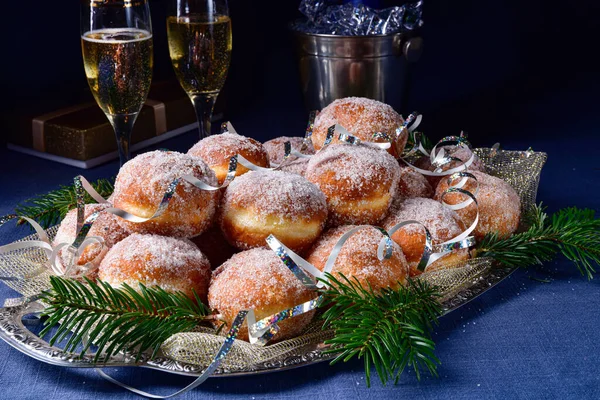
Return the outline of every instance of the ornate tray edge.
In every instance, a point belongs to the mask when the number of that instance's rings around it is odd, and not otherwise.
[[[186,376],[198,376],[203,371],[201,366],[176,361],[167,357],[161,356],[150,359],[148,355],[144,355],[139,361],[127,354],[117,357],[112,357],[108,362],[101,364],[93,363],[93,355],[83,355],[66,352],[55,346],[51,346],[26,328],[22,320],[24,315],[40,312],[42,308],[41,304],[35,302],[24,305],[6,308],[0,308],[0,338],[14,348],[26,355],[43,362],[54,365],[75,368],[93,368],[135,366],[143,367]],[[322,353],[329,347],[322,343],[303,346],[298,353],[281,358],[270,360],[254,365],[247,370],[234,370],[218,369],[212,377],[225,377],[244,376],[288,370],[333,359],[335,355]],[[471,284],[461,289],[449,299],[443,302],[444,315],[448,314],[471,301],[496,285],[513,273],[515,269],[505,268],[494,266],[484,271],[472,279]]]

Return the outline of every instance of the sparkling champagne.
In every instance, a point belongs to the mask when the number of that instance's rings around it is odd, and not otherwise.
[[[129,28],[118,28],[97,30],[85,33],[82,37],[82,45],[84,64],[86,74],[90,88],[97,102],[104,112],[109,115],[128,115],[138,113],[146,99],[151,84],[153,64],[153,51],[152,34],[144,30]]]
[[[167,21],[168,40],[171,60],[178,79],[185,91],[191,96],[202,94],[218,94],[225,81],[230,62],[232,46],[231,21],[228,16],[216,15],[210,20],[204,15],[192,15],[184,17],[169,17]]]

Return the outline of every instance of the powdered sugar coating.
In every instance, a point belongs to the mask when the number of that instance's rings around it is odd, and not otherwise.
[[[376,224],[386,215],[393,197],[396,193],[400,177],[400,167],[397,161],[388,153],[375,147],[363,145],[333,144],[320,151],[310,159],[306,173],[306,178],[317,185],[326,196],[330,215],[328,223],[333,226],[349,223],[358,224]]]
[[[239,154],[254,164],[263,167],[269,167],[269,157],[267,152],[261,143],[251,138],[237,134],[226,132],[221,134],[209,136],[201,140],[190,149],[187,154],[192,156],[201,158],[205,162],[215,171],[220,182],[223,182],[226,176],[231,157]],[[236,172],[236,177],[245,173],[249,170],[239,163]]]
[[[408,272],[408,265],[400,247],[394,243],[391,259],[378,260],[377,251],[380,242],[383,237],[382,233],[373,227],[364,227],[349,238],[344,244],[336,260],[332,271],[333,275],[342,274],[347,278],[356,278],[365,287],[370,284],[376,291],[386,287],[397,287],[405,282]],[[308,254],[307,261],[322,271],[335,245],[345,233],[357,226],[347,225],[329,229],[324,232]]]
[[[477,240],[482,240],[487,233],[496,232],[501,236],[509,236],[517,230],[520,221],[521,211],[520,199],[516,191],[506,182],[499,178],[477,171],[470,171],[477,179],[479,190],[476,196],[479,208],[479,221],[473,233]],[[474,220],[477,212],[477,207],[473,203],[465,208],[456,211],[466,226],[470,226]],[[444,201],[450,204],[456,204],[466,200],[466,196],[456,193],[451,193],[444,196]],[[443,179],[436,188],[435,200],[441,200],[443,192],[448,188],[447,179]],[[475,194],[475,183],[469,179],[463,188]]]
[[[159,286],[163,289],[170,292],[181,291],[193,299],[193,289],[205,301],[211,274],[209,261],[204,255],[193,243],[186,239],[180,239],[155,235],[133,234],[115,245],[107,254],[100,265],[99,272],[99,279],[105,281],[112,286],[116,287],[125,283],[134,288],[138,288],[138,282],[148,286]]]
[[[407,166],[400,166],[400,176],[398,188],[396,195],[394,199],[393,207],[405,200],[405,199],[418,197],[427,198],[433,197],[434,191],[425,176],[416,171],[412,168]]]
[[[249,309],[254,309],[257,320],[267,317],[285,309],[298,305],[315,298],[317,294],[305,287],[282,262],[273,251],[265,249],[253,249],[238,253],[233,256],[213,273],[213,277],[209,290],[208,300],[211,308],[219,311],[230,326],[234,318],[240,310]],[[314,312],[310,312],[278,323],[280,330],[276,337],[277,340],[295,336],[309,323]],[[248,340],[246,324],[240,331],[238,338],[242,340]]]
[[[309,159],[303,158],[299,158],[290,162],[286,162],[279,170],[283,171],[296,174],[301,176],[305,176],[309,161]]]
[[[263,146],[268,153],[271,164],[279,165],[283,162],[285,154],[285,142],[290,142],[292,149],[299,151],[302,147],[304,140],[302,137],[292,137],[282,136],[270,140],[263,143]],[[311,141],[308,141],[308,147],[301,153],[311,155],[316,153]],[[290,156],[290,159],[295,159],[298,157]]]
[[[313,142],[315,149],[321,149],[324,143],[327,133],[329,127],[336,124],[340,124],[355,136],[364,141],[380,141],[373,138],[373,134],[379,132],[386,133],[391,137],[395,137],[397,128],[401,126],[404,122],[402,116],[395,112],[392,107],[384,103],[371,99],[360,97],[349,97],[336,100],[323,109],[316,118],[313,131]],[[408,135],[404,132],[393,147],[394,154],[398,155],[402,153],[407,140]]]
[[[282,242],[295,251],[299,251],[309,246],[320,234],[327,218],[327,205],[325,197],[318,187],[299,175],[281,171],[252,171],[235,179],[226,189],[220,211],[220,226],[228,241],[239,249],[245,249],[265,245],[264,239],[270,234],[277,236]]]
[[[92,261],[99,264],[104,256],[112,246],[129,235],[129,231],[121,226],[118,221],[119,218],[112,214],[102,211],[113,206],[105,202],[104,204],[85,204],[84,220],[91,216],[94,212],[101,212],[89,231],[87,237],[98,236],[104,240],[104,244],[91,244],[84,249],[82,254],[77,262],[78,265],[83,265]],[[77,209],[72,209],[66,215],[60,225],[53,242],[54,246],[64,243],[72,244],[76,237],[77,223]],[[65,262],[63,255],[64,249],[60,251],[60,261]]]
[[[214,186],[218,184],[215,174],[203,161],[195,157],[171,151],[153,151],[139,155],[125,164],[120,170],[115,183],[114,200],[115,207],[120,208],[133,214],[143,217],[151,217],[157,209],[166,191],[174,180],[188,174],[192,175],[206,183]],[[133,223],[122,219],[118,219],[121,225],[132,231],[144,233],[154,233],[177,237],[191,237],[202,233],[208,228],[215,213],[220,195],[220,191],[204,191],[182,180],[179,184],[166,210],[161,216],[143,223]]]
[[[421,222],[430,232],[433,245],[440,244],[456,237],[464,231],[464,225],[458,214],[454,211],[434,200],[426,198],[409,198],[393,207],[383,224],[384,229],[389,230],[394,226],[404,221],[413,220]],[[392,234],[392,239],[400,245],[410,266],[410,275],[415,276],[422,273],[417,268],[425,247],[426,238],[424,229],[419,224],[410,224]],[[436,261],[427,267],[427,271],[454,266],[460,261],[468,259],[468,250],[459,250]]]
[[[228,186],[222,202],[223,212],[227,212],[227,208],[234,207],[245,209],[250,208],[256,212],[255,219],[264,221],[265,216],[281,216],[281,221],[288,220],[296,221],[302,219],[310,219],[327,213],[327,207],[325,197],[318,187],[299,175],[281,171],[252,171],[242,176],[237,178]]]

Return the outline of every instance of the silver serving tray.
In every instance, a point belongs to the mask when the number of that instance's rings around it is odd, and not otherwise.
[[[105,363],[99,364],[93,362],[93,355],[86,355],[82,356],[78,353],[66,352],[59,348],[51,345],[27,329],[23,321],[24,316],[41,312],[43,308],[39,303],[33,302],[28,304],[0,309],[0,338],[14,348],[26,355],[43,362],[63,367],[80,368],[136,366],[158,370],[181,375],[198,376],[204,371],[202,366],[184,363],[160,355],[151,359],[148,355],[144,355],[138,362],[131,355],[125,354],[113,357]],[[218,369],[212,376],[221,377],[241,376],[280,371],[309,365],[333,359],[335,355],[323,353],[329,347],[323,343],[306,345],[297,349],[294,354],[253,365],[245,370],[230,371],[223,368]],[[512,274],[515,269],[492,267],[475,278],[472,282],[443,303],[444,315],[457,309],[485,292]]]

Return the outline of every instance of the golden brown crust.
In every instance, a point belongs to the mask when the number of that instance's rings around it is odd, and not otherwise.
[[[164,194],[173,180],[187,174],[192,175],[208,184],[216,186],[217,182],[215,174],[202,160],[176,152],[157,151],[141,154],[125,164],[121,169],[117,177],[113,196],[114,206],[141,217],[151,217],[157,209]],[[168,207],[162,215],[146,222],[140,223],[134,223],[120,218],[119,223],[132,232],[158,234],[177,237],[190,237],[198,235],[208,229],[215,214],[220,196],[220,191],[204,191],[182,180],[177,187]]]
[[[386,287],[396,288],[405,282],[408,275],[408,265],[400,247],[394,244],[392,258],[379,261],[377,254],[378,245],[383,236],[378,230],[372,227],[365,227],[357,232],[346,241],[338,255],[332,270],[333,274],[343,274],[347,279],[356,278],[365,288],[369,285],[376,291]],[[327,260],[335,245],[344,234],[357,226],[347,225],[327,230],[315,244],[308,254],[307,261],[320,270],[324,270]]]
[[[371,99],[356,97],[349,97],[334,101],[322,110],[315,120],[312,139],[314,147],[318,150],[322,148],[327,134],[328,128],[333,125],[340,124],[355,136],[364,141],[381,142],[385,140],[373,139],[373,134],[378,132],[385,133],[393,138],[396,134],[396,129],[404,123],[402,116],[397,113],[388,105]],[[388,152],[395,156],[399,156],[405,147],[408,136],[405,129]],[[336,137],[333,143],[339,142]]]
[[[270,165],[268,154],[262,144],[254,139],[236,134],[227,133],[217,135],[213,135],[203,139],[197,143],[186,154],[203,159],[216,174],[220,185],[226,178],[231,157],[239,154],[252,163],[258,166],[265,167],[269,167]],[[236,176],[242,175],[249,171],[246,167],[238,163],[236,171]]]
[[[226,322],[230,326],[240,310],[253,309],[257,320],[270,316],[284,310],[306,302],[316,297],[316,293],[306,288],[302,284],[271,250],[261,249],[253,249],[236,254],[218,269],[214,272],[209,291],[209,307],[218,311]],[[281,331],[273,338],[278,341],[298,335],[310,321],[314,313],[313,311],[277,323]],[[238,340],[248,340],[247,323],[239,331]]]
[[[473,233],[477,240],[482,240],[487,233],[497,232],[501,237],[508,237],[516,231],[520,223],[521,211],[521,205],[519,196],[513,188],[503,180],[478,171],[470,171],[478,179],[479,190],[476,196],[478,201],[479,221]],[[473,223],[477,214],[477,208],[474,203],[464,208],[456,211],[467,228]],[[457,204],[466,200],[465,196],[459,193],[449,193],[442,198],[449,204]],[[435,199],[441,201],[443,193],[448,189],[448,183],[445,178],[439,184],[436,190]],[[476,187],[472,180],[468,180],[464,188],[474,194]]]

